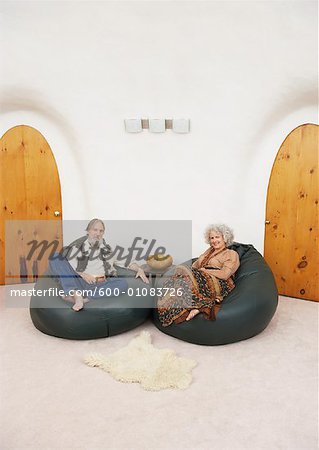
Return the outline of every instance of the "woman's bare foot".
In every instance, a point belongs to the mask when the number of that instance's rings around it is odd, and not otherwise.
[[[80,295],[74,295],[74,298],[75,302],[72,308],[73,310],[77,312],[83,309],[84,304],[84,300],[82,296]]]
[[[193,309],[193,311],[192,309],[186,319],[186,321],[188,321],[192,319],[201,312],[197,309]]]

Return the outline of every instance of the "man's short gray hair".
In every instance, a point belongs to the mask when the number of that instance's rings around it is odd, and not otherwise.
[[[86,231],[90,231],[88,230],[93,227],[97,222],[102,223],[100,224],[104,227],[103,228],[105,232],[105,226],[104,222],[101,219],[95,218],[91,220],[88,224],[86,228]]]
[[[221,234],[222,235],[226,245],[226,247],[228,247],[233,244],[234,240],[234,234],[232,229],[226,225],[224,224],[210,224],[206,229],[204,235],[206,244],[210,244],[209,236],[211,231],[215,231]]]

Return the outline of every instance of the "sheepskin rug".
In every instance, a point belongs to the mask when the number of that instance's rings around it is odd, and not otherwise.
[[[108,356],[104,356],[100,354],[92,354],[86,357],[84,361],[88,366],[101,368],[110,374],[116,380],[127,383],[140,383],[143,389],[153,391],[157,391],[170,388],[177,389],[186,389],[190,384],[192,380],[192,370],[196,365],[195,361],[177,356],[173,350],[165,349],[158,349],[153,346],[151,342],[151,334],[145,331],[135,338],[125,347]]]

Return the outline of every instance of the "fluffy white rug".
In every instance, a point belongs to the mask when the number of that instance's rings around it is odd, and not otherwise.
[[[157,391],[169,388],[180,389],[186,389],[190,384],[192,380],[192,370],[197,364],[194,360],[178,357],[173,350],[165,349],[158,349],[153,346],[151,342],[151,334],[145,331],[135,338],[125,347],[108,356],[104,356],[99,354],[92,354],[85,358],[85,363],[92,367],[98,367],[110,373],[112,377],[119,381],[127,383],[140,383],[145,390]]]

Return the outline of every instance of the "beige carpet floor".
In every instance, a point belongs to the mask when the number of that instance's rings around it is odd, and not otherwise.
[[[317,365],[318,361],[318,305],[314,302],[285,298],[281,298],[276,314],[266,330],[254,338],[231,345],[214,347],[196,346],[167,336],[160,332],[149,322],[129,332],[106,339],[86,341],[70,341],[44,335],[33,327],[27,308],[6,308],[4,302],[5,290],[2,286],[0,290],[1,345],[0,412],[1,418],[0,449],[30,449],[37,450],[74,449],[78,450],[123,449],[141,450],[152,449],[225,449],[229,450],[266,449],[317,449],[318,439]],[[121,384],[102,371],[90,368],[81,361],[90,352],[111,353],[124,346],[144,329],[151,333],[154,347],[174,349],[179,355],[193,359],[198,363],[193,372],[193,382],[186,391],[170,390],[155,392],[144,391],[138,384]]]

